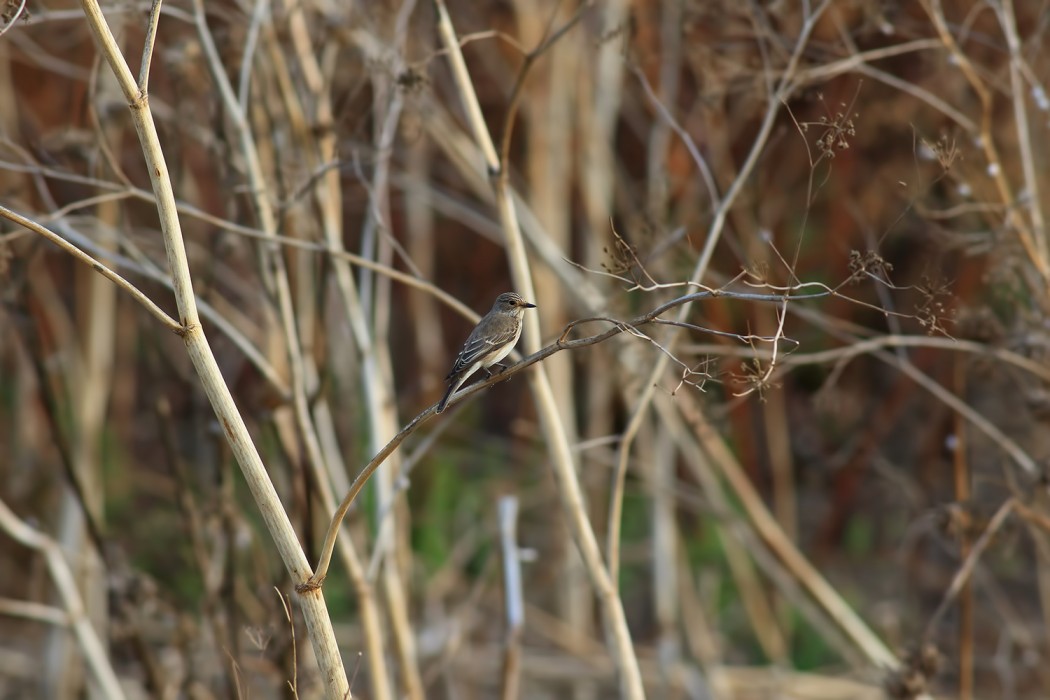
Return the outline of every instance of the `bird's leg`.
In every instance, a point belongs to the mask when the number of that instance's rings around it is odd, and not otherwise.
[[[486,373],[488,379],[495,374],[499,374],[506,371],[507,367],[502,361],[493,364],[489,367],[483,368]]]

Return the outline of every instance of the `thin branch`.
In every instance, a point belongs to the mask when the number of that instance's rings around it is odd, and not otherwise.
[[[449,402],[449,406],[455,405],[494,384],[506,381],[518,373],[560,351],[577,349],[603,342],[622,333],[629,332],[636,327],[656,322],[660,315],[673,308],[702,299],[708,299],[726,295],[716,292],[703,292],[674,299],[631,321],[623,322],[605,318],[594,318],[580,319],[567,324],[555,342],[541,349],[500,373],[477,382],[457,392]],[[435,406],[431,406],[419,414],[399,431],[372,459],[357,476],[336,512],[328,529],[315,572],[303,586],[304,590],[319,587],[326,577],[335,543],[342,521],[367,481],[400,444],[434,414]],[[568,334],[578,325],[597,321],[613,323],[613,327],[601,333],[573,340],[567,340]],[[773,302],[783,301],[783,296],[748,294],[749,299]]]
[[[785,300],[780,309],[777,310],[778,323],[776,332],[771,341],[771,353],[768,368],[761,376],[756,378],[751,381],[751,386],[744,391],[732,394],[736,397],[742,397],[768,386],[769,381],[777,366],[779,342],[784,336],[784,324],[787,314],[787,301]]]
[[[937,609],[931,617],[926,626],[923,636],[924,640],[930,640],[941,619],[964,586],[969,580],[980,558],[1015,507],[1017,501],[1011,497],[1001,505],[977,540],[960,568],[956,573],[949,588],[945,593]]]
[[[146,32],[138,82],[139,91],[143,94],[147,94],[150,70],[163,0],[153,0],[148,22]]]
[[[503,167],[508,161],[510,144],[527,77],[536,61],[549,49],[579,23],[593,5],[594,0],[587,0],[578,8],[576,12],[567,22],[544,38],[535,48],[525,54],[523,64],[518,72],[508,105],[506,118],[500,139],[499,162]]]
[[[1025,197],[1032,222],[1034,243],[1040,258],[1035,261],[1037,269],[1044,270],[1050,267],[1050,248],[1048,244],[1039,186],[1040,178],[1037,174],[1033,153],[1037,150],[1030,131],[1027,110],[1026,91],[1022,75],[1023,65],[1022,47],[1013,6],[1013,0],[1004,0],[995,5],[1002,29],[1006,37],[1010,55],[1009,66],[1012,102],[1018,146],[1017,150],[1021,160],[1025,186]]]
[[[775,93],[769,96],[769,103],[761,125],[753,141],[749,152],[736,177],[717,207],[712,221],[708,228],[706,241],[689,280],[693,285],[702,282],[724,229],[729,213],[749,180],[769,139],[782,105],[797,88],[795,80],[797,70],[809,38],[821,16],[830,4],[830,0],[825,0],[805,19],[790,59],[784,70]],[[642,423],[642,416],[650,405],[659,379],[668,367],[668,359],[665,355],[658,358],[652,369],[642,380],[641,394],[635,405],[621,444],[617,479],[613,489],[612,502],[622,498],[627,459],[634,437]],[[690,311],[690,304],[686,303],[680,308],[677,320],[684,321]],[[617,532],[609,531],[610,548],[615,546],[613,536],[618,543],[618,523]],[[667,343],[668,349],[672,347],[676,336],[672,336]]]
[[[26,5],[26,0],[21,0],[14,12],[2,27],[0,27],[0,36],[3,36],[16,22],[21,17]]]
[[[698,169],[708,191],[712,209],[717,209],[720,205],[720,198],[717,185],[706,159],[700,152],[694,140],[673,116],[655,93],[643,71],[637,66],[632,66],[632,71],[645,91],[647,97],[660,116],[677,135],[686,147]]]
[[[183,326],[161,309],[141,291],[122,276],[49,229],[5,207],[0,204],[0,216],[20,225],[29,230],[40,235],[64,250],[78,260],[113,282],[127,293],[170,330],[181,335],[184,330]]]
[[[146,94],[140,92],[114,38],[97,0],[82,0],[81,5],[99,48],[109,64],[128,103],[156,199],[156,205],[172,279],[172,283],[187,351],[267,527],[291,579],[297,583],[309,576],[309,563],[243,419],[236,406],[201,327],[188,261],[169,171]],[[343,700],[350,696],[349,685],[323,596],[305,593],[299,600],[327,695],[330,700]]]
[[[994,138],[993,129],[995,116],[992,92],[980,77],[969,56],[960,48],[945,19],[941,0],[922,0],[922,4],[944,46],[978,97],[981,104],[981,117],[978,141],[989,167],[989,173],[992,177],[1003,204],[1008,206],[1007,213],[1009,222],[1015,231],[1028,257],[1046,285],[1050,285],[1050,262],[1040,252],[1040,244],[1034,240],[1034,234],[1028,223],[1013,206],[1015,198],[1006,175]]]
[[[781,366],[799,366],[844,361],[885,348],[925,347],[966,353],[997,359],[1020,369],[1043,381],[1050,382],[1050,367],[1005,348],[989,346],[972,341],[924,336],[888,335],[858,340],[843,347],[807,353],[797,352],[784,356],[780,361]],[[682,349],[688,353],[738,357],[750,359],[770,359],[771,351],[750,347],[733,347],[709,344],[693,344]]]
[[[255,50],[257,45],[263,21],[268,13],[269,3],[264,0],[256,0],[254,9],[252,13],[241,62],[241,68],[238,82],[237,99],[241,109],[247,111],[248,107],[248,101]]]

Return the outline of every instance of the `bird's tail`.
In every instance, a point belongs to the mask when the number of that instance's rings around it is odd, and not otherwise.
[[[459,386],[457,382],[454,381],[450,383],[448,388],[436,408],[435,413],[439,414],[443,412],[448,402],[455,390]]]

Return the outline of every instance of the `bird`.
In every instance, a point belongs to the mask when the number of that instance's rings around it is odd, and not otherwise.
[[[537,307],[514,292],[506,292],[499,295],[490,311],[480,320],[467,339],[455,360],[446,380],[450,384],[434,413],[442,413],[452,395],[480,368],[490,374],[488,368],[504,359],[513,349],[520,337],[524,310]]]

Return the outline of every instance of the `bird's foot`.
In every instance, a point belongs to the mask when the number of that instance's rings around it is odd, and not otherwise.
[[[494,375],[500,374],[507,370],[507,366],[501,362],[495,364],[488,367],[484,368],[487,378],[491,378]]]

